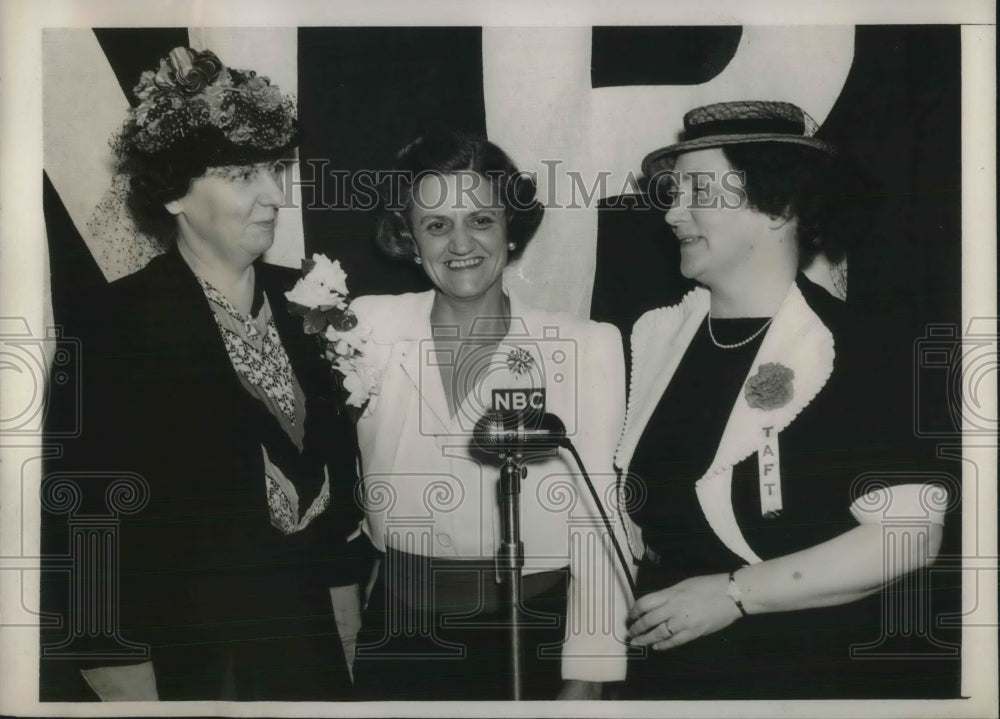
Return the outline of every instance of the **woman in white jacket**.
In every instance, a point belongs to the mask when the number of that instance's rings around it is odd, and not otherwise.
[[[398,153],[394,192],[387,195],[376,239],[388,255],[418,263],[434,286],[425,293],[357,298],[353,306],[362,323],[373,328],[366,352],[382,384],[357,423],[364,481],[365,531],[385,556],[366,610],[355,662],[356,683],[370,699],[504,699],[510,697],[502,586],[498,582],[494,555],[500,541],[499,467],[473,449],[470,433],[477,419],[491,407],[492,390],[545,390],[546,410],[560,417],[606,504],[614,489],[611,459],[624,413],[624,369],[620,335],[612,326],[525,306],[503,288],[502,270],[534,234],[544,214],[533,185],[497,146],[474,136],[444,131],[419,138]],[[528,464],[521,497],[521,524],[525,553],[524,698],[598,698],[603,682],[624,679],[625,580],[594,502],[570,454],[560,449]]]
[[[680,244],[680,272],[699,283],[679,304],[646,312],[635,325],[628,416],[616,459],[634,496],[645,500],[628,510],[642,532],[632,534],[634,554],[641,559],[638,598],[631,610],[630,641],[649,650],[630,664],[626,697],[633,699],[813,699],[918,696],[923,691],[899,649],[878,648],[895,630],[885,621],[927,622],[900,601],[906,586],[894,582],[933,563],[940,546],[949,496],[945,478],[930,471],[913,439],[909,374],[881,368],[885,329],[810,281],[799,271],[832,240],[826,230],[851,177],[830,145],[815,136],[816,124],[801,108],[783,102],[741,101],[699,107],[685,115],[685,139],[649,154],[642,165],[647,178],[668,190],[672,201],[664,217]]]

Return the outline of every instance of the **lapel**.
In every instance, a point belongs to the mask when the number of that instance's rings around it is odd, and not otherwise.
[[[478,357],[472,360],[477,387],[458,409],[458,416],[472,422],[489,407],[479,407],[477,402],[489,402],[493,388],[546,387],[544,372],[547,366],[540,355],[537,339],[544,337],[542,318],[539,311],[525,305],[514,295],[508,292],[511,319],[508,331],[499,341],[494,354],[486,365]],[[432,328],[429,319],[434,296],[432,292],[413,304],[414,315],[407,327],[411,327],[414,336],[397,343],[400,364],[411,385],[421,396],[422,408],[431,411],[431,423],[425,422],[422,415],[422,429],[432,434],[453,434],[471,431],[471,427],[457,426],[448,409],[438,368],[432,361]],[[532,359],[529,369],[521,374],[513,374],[506,365],[506,355],[518,348],[526,350]]]
[[[217,408],[217,416],[229,417],[225,426],[212,431],[228,431],[245,441],[248,437],[245,423],[252,423],[259,431],[281,443],[291,444],[277,420],[244,389],[233,367],[211,308],[197,279],[175,247],[149,263],[150,276],[142,279],[146,299],[145,304],[151,312],[162,315],[162,321],[147,323],[153,333],[158,334],[169,328],[156,344],[166,343],[166,352],[177,353],[173,363],[189,382],[184,386],[177,387],[177,391],[191,393],[193,406],[210,403]],[[310,338],[302,333],[299,319],[288,313],[279,269],[259,263],[255,266],[255,281],[261,282],[268,299],[279,335],[307,401],[319,385],[314,367],[319,360],[308,355]],[[152,360],[162,363],[162,357]]]
[[[376,318],[372,321],[374,342],[390,346],[387,375],[397,366],[405,379],[406,391],[414,391],[419,395],[421,404],[421,429],[427,433],[445,435],[458,431],[448,409],[438,369],[432,361],[432,332],[430,317],[434,291],[410,296],[406,306],[393,306],[397,316],[390,318]],[[541,319],[539,312],[525,305],[514,294],[510,294],[511,325],[506,336],[501,339],[489,370],[481,373],[484,384],[480,385],[476,394],[482,398],[489,398],[491,387],[546,386],[545,376],[536,377],[546,366],[534,339],[542,336]],[[532,355],[534,371],[518,376],[496,363],[516,347],[522,347]],[[385,384],[378,402],[389,401],[384,395],[394,391],[391,384]],[[398,422],[401,427],[405,413],[396,413],[389,422]],[[464,416],[475,409],[466,404],[458,412]]]
[[[434,294],[433,290],[416,295],[407,309],[406,320],[399,325],[402,329],[399,339],[394,344],[389,365],[399,364],[410,386],[420,397],[420,431],[432,434],[446,434],[451,424],[450,415],[442,388],[439,370],[433,362],[433,339],[430,317]]]
[[[740,392],[726,425],[714,459],[704,477],[709,477],[732,467],[757,450],[761,443],[765,426],[776,435],[785,429],[816,396],[826,383],[833,369],[835,352],[833,335],[806,302],[797,284],[793,283],[765,336],[751,367],[748,377],[755,375],[763,364],[777,363],[791,369],[794,374],[792,380],[793,396],[785,406],[769,411],[749,406],[744,390]]]
[[[213,387],[216,393],[222,388],[242,390],[234,373],[210,306],[199,283],[176,247],[148,263],[148,277],[137,272],[136,279],[141,282],[144,300],[137,313],[137,318],[149,317],[152,321],[142,321],[151,347],[159,347],[167,352],[176,354],[177,369],[195,372],[189,376],[201,378],[208,384],[216,384],[224,375],[227,381]],[[150,357],[160,367],[167,364],[162,357]]]
[[[731,498],[732,467],[761,447],[766,426],[774,436],[784,430],[815,397],[826,383],[834,367],[834,336],[806,302],[797,283],[793,283],[777,312],[752,363],[748,377],[755,375],[763,364],[778,363],[792,370],[793,396],[785,406],[767,411],[750,407],[743,390],[737,396],[709,470],[696,483],[696,493],[706,519],[723,544],[750,564],[761,560],[744,538],[734,514]],[[709,309],[710,293],[703,288],[696,288],[674,307],[650,311],[636,323],[632,336],[633,366],[628,409],[623,434],[614,460],[619,471],[626,470],[644,429]]]
[[[570,434],[576,433],[575,406],[576,381],[580,371],[579,361],[586,335],[581,333],[571,337],[561,336],[565,329],[558,315],[524,304],[513,292],[509,292],[511,320],[508,332],[497,348],[499,364],[487,379],[491,388],[546,389],[546,411],[562,415]],[[525,362],[520,372],[513,371],[508,363],[516,351]],[[564,373],[571,381],[557,380]],[[568,413],[570,405],[574,410]]]
[[[328,365],[322,358],[318,339],[303,332],[302,318],[289,313],[284,293],[292,288],[299,275],[296,271],[270,265],[261,261],[255,263],[256,281],[260,283],[269,303],[276,329],[296,377],[305,396],[307,407],[313,398],[336,400],[333,384]]]
[[[632,369],[624,428],[614,460],[615,467],[626,470],[643,431],[656,408],[663,393],[673,376],[683,355],[709,310],[710,292],[705,288],[697,287],[682,298],[681,302],[671,307],[652,310],[644,314],[635,324],[631,337]]]
[[[169,438],[178,445],[168,461],[177,464],[204,463],[209,441],[219,448],[213,460],[228,467],[243,462],[248,446],[247,420],[253,413],[252,403],[233,370],[210,307],[199,284],[177,249],[173,248],[150,262],[146,268],[117,282],[114,287],[122,293],[116,299],[129,314],[123,358],[134,382],[120,381],[120,389],[136,396],[125,398],[137,422],[148,426],[146,431]],[[156,468],[165,473],[176,472],[173,466]],[[235,479],[227,473],[220,481]]]
[[[794,372],[792,400],[782,408],[766,411],[749,407],[743,390],[737,397],[711,465],[704,477],[709,477],[730,468],[757,450],[764,427],[774,427],[773,432],[781,432],[812,401],[825,384],[833,370],[834,352],[833,335],[806,302],[797,284],[793,283],[775,316],[752,364],[748,377],[756,374],[762,363],[780,363]],[[633,368],[625,425],[615,460],[616,467],[626,469],[644,429],[696,332],[709,311],[710,292],[700,287],[687,294],[677,306],[649,311],[635,325],[632,336]]]

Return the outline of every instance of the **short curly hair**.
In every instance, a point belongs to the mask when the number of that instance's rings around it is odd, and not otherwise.
[[[848,204],[863,210],[875,199],[875,185],[850,162],[816,148],[785,142],[754,141],[718,145],[728,164],[742,179],[742,192],[749,208],[774,217],[795,218],[799,268],[806,268],[820,252],[836,263],[845,256],[850,233],[844,231],[841,210]],[[644,177],[649,193],[659,193],[663,177],[669,178],[680,153],[657,159],[649,168],[650,176]],[[663,202],[659,194],[652,194],[651,199],[658,203]]]
[[[800,267],[805,267],[821,252],[835,261],[843,258],[843,250],[825,230],[829,225],[837,187],[835,166],[836,160],[828,153],[804,146],[777,142],[727,144],[721,148],[730,166],[742,174],[744,191],[750,208],[771,216],[795,218],[797,225],[796,235]]]
[[[438,129],[417,138],[399,151],[392,169],[382,187],[382,204],[376,227],[375,241],[378,247],[391,258],[405,260],[416,256],[416,245],[410,220],[414,189],[421,179],[428,174],[444,175],[465,172],[471,172],[490,179],[504,210],[508,240],[516,245],[509,256],[517,257],[534,235],[543,218],[544,208],[537,198],[535,181],[530,175],[521,172],[505,152],[493,143],[479,136],[450,129]]]
[[[159,152],[147,153],[132,149],[121,153],[118,171],[127,174],[129,181],[126,203],[138,230],[153,237],[167,248],[177,240],[177,219],[165,209],[165,205],[186,195],[193,180],[202,177],[210,167],[233,165],[245,165],[291,158],[294,150],[294,142],[288,146],[270,149],[237,146],[228,141],[217,128],[205,128]]]

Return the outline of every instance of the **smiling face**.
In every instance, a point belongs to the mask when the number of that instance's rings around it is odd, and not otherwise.
[[[737,278],[746,279],[753,272],[762,243],[768,235],[768,216],[747,207],[740,178],[732,169],[721,149],[713,148],[684,153],[678,156],[671,175],[675,182],[674,204],[664,217],[680,242],[681,272],[684,276],[698,281],[710,288]]]
[[[167,210],[176,217],[180,234],[180,241],[184,242],[202,258],[220,261],[234,267],[246,267],[273,245],[277,212],[285,197],[279,184],[280,170],[278,163],[259,163],[254,165],[210,168],[204,176],[194,179],[184,197],[166,204]]]
[[[498,296],[502,293],[502,273],[508,259],[508,246],[504,208],[497,203],[491,181],[474,172],[442,175],[427,175],[414,187],[410,223],[423,270],[441,293],[453,299],[466,300]]]

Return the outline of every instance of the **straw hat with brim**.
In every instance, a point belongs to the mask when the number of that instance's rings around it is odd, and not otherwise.
[[[819,127],[807,113],[792,103],[769,101],[738,101],[712,104],[693,109],[684,115],[684,140],[647,154],[642,163],[643,173],[649,178],[656,169],[664,169],[662,164],[681,153],[735,144],[775,142],[801,145],[834,155],[835,147],[813,136]]]

